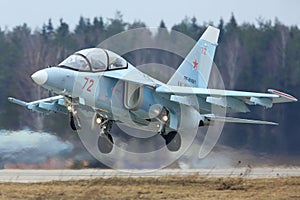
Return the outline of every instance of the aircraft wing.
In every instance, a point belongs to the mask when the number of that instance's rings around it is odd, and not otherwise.
[[[13,103],[26,107],[30,110],[33,111],[39,112],[45,114],[49,114],[55,112],[57,112],[66,114],[69,112],[64,104],[64,97],[60,95],[59,96],[55,96],[39,100],[31,102],[26,102],[15,98],[9,97],[8,100]]]
[[[187,99],[191,96],[195,95],[199,98],[203,98],[205,102],[223,107],[229,108],[236,112],[250,112],[246,105],[259,105],[267,108],[271,108],[274,103],[295,102],[298,100],[295,97],[273,89],[268,90],[269,93],[260,93],[239,91],[225,90],[213,89],[199,88],[185,87],[177,86],[163,85],[156,88],[156,92],[170,94],[170,100],[189,105],[189,101]]]
[[[103,76],[120,80],[128,82],[131,82],[143,85],[152,86],[150,87],[155,87],[157,83],[156,84],[157,80],[154,80],[149,76],[145,74],[134,68],[131,68],[126,70],[117,70],[109,71],[105,72]]]

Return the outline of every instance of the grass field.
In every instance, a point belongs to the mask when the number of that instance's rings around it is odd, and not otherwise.
[[[119,178],[97,179],[77,181],[58,181],[42,183],[0,183],[0,199],[61,199],[152,199],[199,199],[203,200],[210,199],[270,199],[274,200],[279,199],[300,199],[300,177],[294,178],[253,179],[225,178],[205,178],[197,176],[171,177],[149,178]]]

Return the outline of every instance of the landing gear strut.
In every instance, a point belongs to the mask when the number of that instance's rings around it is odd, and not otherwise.
[[[80,120],[78,115],[77,110],[79,103],[78,104],[78,99],[74,98],[73,99],[69,98],[65,98],[64,103],[67,108],[67,109],[69,112],[70,126],[74,131],[79,130],[81,129],[81,125]]]
[[[70,125],[72,129],[72,130],[77,131],[75,130],[79,130],[81,129],[81,125],[80,120],[78,116],[77,112],[72,106],[72,110],[70,112]]]
[[[158,119],[158,120],[160,123],[158,133],[159,134],[162,136],[165,141],[166,146],[169,151],[175,152],[179,150],[181,146],[181,138],[180,134],[176,131],[171,131],[168,133],[166,133],[166,121],[168,120],[162,120]]]
[[[104,121],[100,116],[96,116],[94,119],[94,121],[92,126],[94,126],[94,124],[98,124],[98,126],[100,129],[100,134],[98,140],[98,148],[101,153],[107,154],[111,152],[112,151],[114,142],[112,137],[110,133],[109,133],[112,127],[114,121],[106,119]]]

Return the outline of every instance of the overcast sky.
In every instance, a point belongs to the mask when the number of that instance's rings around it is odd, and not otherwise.
[[[104,20],[114,17],[117,10],[123,14],[124,21],[129,22],[136,20],[140,20],[148,26],[157,27],[163,18],[168,28],[179,22],[186,16],[191,17],[195,16],[200,24],[211,21],[217,25],[221,17],[227,22],[233,12],[238,23],[249,22],[254,23],[260,18],[274,21],[276,16],[282,22],[287,25],[296,25],[300,28],[300,16],[299,12],[300,6],[300,1],[296,0],[249,0],[245,1],[239,0],[176,0],[149,0],[145,1],[139,0],[86,0],[82,1],[66,0],[2,0],[0,6],[0,25],[1,29],[10,28],[26,23],[34,29],[40,27],[51,18],[55,26],[58,25],[60,17],[73,28],[78,22],[80,16],[91,18],[103,16]]]

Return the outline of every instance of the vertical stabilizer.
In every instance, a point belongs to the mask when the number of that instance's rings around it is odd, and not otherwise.
[[[213,60],[218,40],[220,30],[214,27],[209,26],[192,49],[171,78],[168,83],[170,85],[187,86],[192,87],[207,88],[211,70],[212,68]]]

